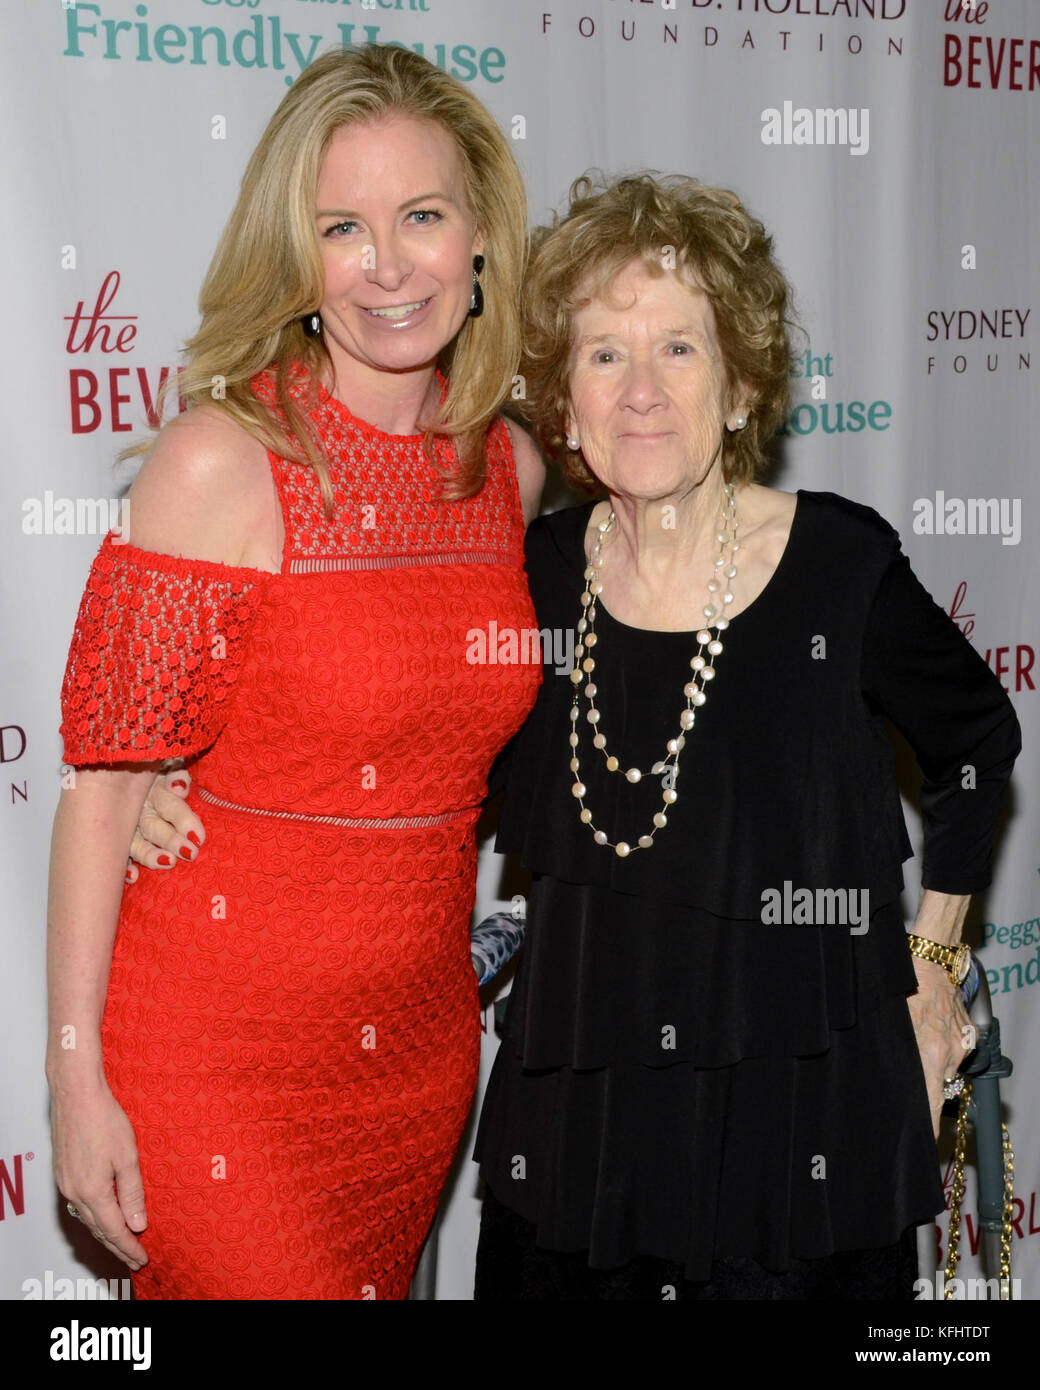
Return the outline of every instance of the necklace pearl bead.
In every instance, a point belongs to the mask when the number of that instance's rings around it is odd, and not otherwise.
[[[597,663],[587,654],[599,641],[593,627],[596,615],[596,599],[604,592],[600,575],[603,544],[616,519],[613,510],[597,527],[598,533],[584,575],[586,586],[581,598],[583,613],[576,626],[579,637],[574,671],[570,673],[574,691],[569,717],[572,722],[569,743],[574,752],[569,763],[575,778],[571,793],[581,804],[579,818],[592,829],[595,844],[612,847],[619,858],[626,858],[634,848],[624,839],[611,846],[607,833],[592,826],[592,811],[582,803],[588,789],[580,779],[578,749],[580,742],[577,731],[582,671],[590,676]],[[730,625],[723,612],[733,600],[733,593],[713,577],[706,583],[709,594],[714,597],[724,586],[725,590],[718,599],[722,612],[711,601],[701,609],[707,624],[695,633],[700,650],[689,662],[695,677],[682,687],[689,706],[679,714],[681,733],[665,742],[670,759],[653,762],[650,776],[669,774],[669,785],[661,791],[665,806],[672,806],[679,798],[673,784],[679,773],[679,755],[685,745],[685,734],[695,723],[695,708],[706,703],[704,685],[715,677],[715,668],[701,655],[705,648],[712,658],[722,652],[722,644],[711,632],[712,626],[719,634]],[[727,581],[737,577],[732,558],[739,549],[733,484],[726,484],[721,529],[715,534],[722,551],[713,561],[713,572],[723,571]],[[607,770],[612,773],[620,770],[619,758],[606,752],[606,736],[597,730],[601,715],[594,702],[599,689],[591,679],[585,681],[584,694],[590,705],[585,717],[593,730],[592,745],[604,755]],[[639,836],[636,848],[647,849],[653,845],[655,832],[668,824],[664,810],[653,814],[654,833]],[[632,786],[640,782],[645,774],[634,765],[623,773]],[[730,547],[730,561],[727,565],[725,550]]]

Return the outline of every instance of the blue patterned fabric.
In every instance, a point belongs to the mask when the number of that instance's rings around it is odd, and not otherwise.
[[[487,917],[471,931],[471,955],[480,986],[490,981],[506,965],[523,941],[525,929],[524,921],[509,913],[499,912]]]

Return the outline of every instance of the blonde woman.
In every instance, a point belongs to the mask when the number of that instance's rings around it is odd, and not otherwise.
[[[378,47],[325,54],[287,93],[256,149],[200,296],[201,320],[181,386],[192,408],[161,430],[130,493],[131,543],[103,542],[83,595],[63,687],[64,760],[78,769],[55,814],[49,906],[50,1079],[56,1179],[72,1213],[132,1269],[138,1299],[403,1298],[473,1096],[478,1058],[478,1007],[466,936],[475,874],[474,825],[491,761],[531,708],[541,672],[530,665],[469,665],[466,634],[475,627],[530,628],[534,620],[523,572],[523,516],[535,512],[542,478],[537,450],[496,414],[515,373],[527,213],[521,177],[491,116],[463,86],[408,50]],[[206,855],[196,832],[176,846],[182,869],[123,884],[126,848],[157,770],[169,758],[193,759],[189,807],[205,809]]]

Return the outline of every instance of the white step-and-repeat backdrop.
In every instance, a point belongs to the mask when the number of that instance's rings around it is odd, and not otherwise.
[[[143,428],[161,383],[196,324],[196,295],[253,145],[287,86],[317,54],[334,44],[395,41],[417,49],[473,87],[513,139],[536,221],[561,204],[570,181],[584,169],[679,171],[734,188],[774,233],[807,333],[778,485],[836,491],[875,506],[901,531],[914,567],[1005,684],[1022,722],[1025,741],[995,882],[971,919],[1015,1073],[1003,1091],[1017,1162],[1012,1244],[1020,1297],[1040,1297],[1040,1100],[1031,1064],[1040,1049],[1040,796],[1036,443],[1040,414],[1031,358],[1040,355],[1040,187],[1035,170],[1040,102],[1040,4],[1035,0],[154,0],[37,0],[3,9],[4,288],[7,324],[0,558],[4,611],[0,701],[0,771],[3,970],[0,975],[0,1298],[62,1291],[55,1281],[118,1274],[62,1215],[51,1175],[43,1063],[45,896],[49,833],[59,784],[58,694],[70,633],[88,567],[128,475],[113,472],[114,453]],[[437,1297],[469,1299],[479,1206],[475,1168],[462,1151],[442,1213]],[[485,845],[477,915],[508,904],[515,886]],[[978,1221],[969,1184],[962,1273],[977,1275]],[[490,1005],[485,1014],[485,1078],[495,1045]],[[971,499],[995,499],[997,510],[965,507]],[[909,866],[907,912],[916,898]]]

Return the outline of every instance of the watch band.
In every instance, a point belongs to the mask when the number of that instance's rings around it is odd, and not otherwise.
[[[911,953],[920,958],[939,965],[946,970],[952,982],[956,985],[961,984],[969,971],[971,959],[971,948],[964,943],[953,946],[945,946],[931,939],[908,933],[907,938]]]

